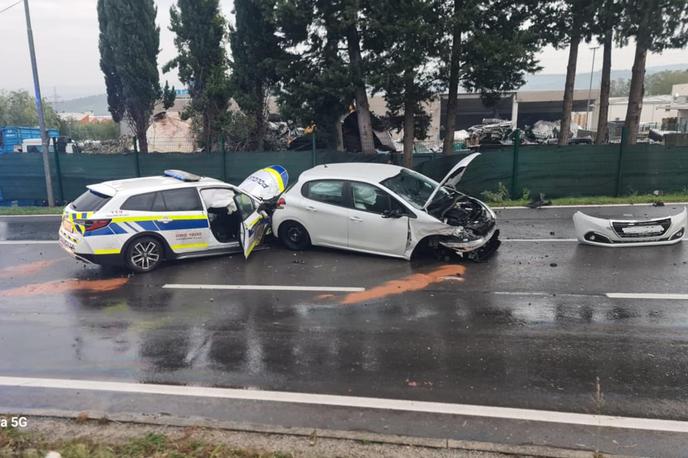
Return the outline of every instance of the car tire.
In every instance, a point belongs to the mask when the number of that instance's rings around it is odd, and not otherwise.
[[[295,251],[299,251],[308,248],[311,244],[310,237],[305,227],[299,223],[294,221],[286,221],[279,227],[279,237],[283,244],[289,249]]]
[[[135,239],[128,244],[124,254],[124,259],[126,267],[130,270],[139,273],[150,272],[159,266],[163,259],[164,253],[164,246],[156,237],[144,236]]]

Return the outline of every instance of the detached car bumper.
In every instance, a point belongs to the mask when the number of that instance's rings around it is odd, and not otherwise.
[[[634,220],[628,219],[606,219],[589,216],[579,211],[574,214],[573,218],[577,239],[582,243],[598,246],[615,247],[627,247],[669,245],[679,243],[685,235],[688,222],[688,211],[685,207],[682,212],[676,215],[658,218]]]

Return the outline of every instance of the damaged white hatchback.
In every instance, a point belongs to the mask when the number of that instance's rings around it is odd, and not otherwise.
[[[298,181],[279,198],[272,220],[273,231],[289,249],[302,250],[311,245],[324,246],[375,254],[410,259],[417,247],[427,248],[440,257],[446,258],[448,254],[455,253],[472,260],[481,260],[493,253],[499,245],[494,213],[486,204],[455,189],[469,163],[480,154],[475,152],[457,163],[440,183],[415,171],[394,165],[370,163],[348,163],[319,165],[302,173]]]
[[[618,247],[650,246],[659,245],[669,245],[679,243],[685,234],[688,217],[688,213],[685,206],[682,211],[675,215],[648,219],[616,218],[608,219],[590,216],[579,211],[574,214],[573,219],[577,238],[582,243],[599,246]]]

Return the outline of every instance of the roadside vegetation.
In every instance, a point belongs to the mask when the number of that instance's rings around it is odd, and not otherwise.
[[[18,206],[14,207],[0,207],[0,215],[27,215],[50,214],[61,214],[64,207],[59,206],[57,207],[29,206]]]
[[[545,198],[547,202],[551,201],[551,205],[596,205],[619,204],[653,204],[659,202],[665,203],[688,202],[688,193],[674,193],[658,196],[650,194],[640,195],[631,195],[615,197],[611,196],[592,196],[555,198],[551,199]],[[533,199],[520,198],[522,199],[491,200],[486,198],[486,203],[494,207],[504,207],[527,206]]]
[[[230,445],[213,443],[201,439],[195,438],[190,434],[175,438],[159,433],[151,433],[111,443],[107,441],[95,441],[85,438],[72,439],[57,441],[47,440],[37,434],[21,432],[15,429],[0,429],[0,456],[22,456],[28,458],[34,458],[45,457],[48,452],[53,451],[58,452],[64,458],[82,458],[93,457],[104,458],[127,457],[134,458],[155,457],[159,458],[174,457],[204,458],[209,457],[250,458],[281,458],[294,456],[289,453],[257,451],[244,448],[234,448]]]

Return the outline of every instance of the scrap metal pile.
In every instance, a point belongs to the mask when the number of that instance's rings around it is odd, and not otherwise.
[[[522,144],[557,144],[560,127],[560,121],[538,121],[532,126],[525,126],[525,129],[514,129],[511,121],[486,117],[481,123],[470,127],[464,131],[458,131],[459,136],[465,137],[466,146],[491,145],[512,145],[517,134]],[[582,131],[581,127],[572,122],[570,126],[570,138],[569,143],[592,143],[592,137],[588,135],[580,135]]]

